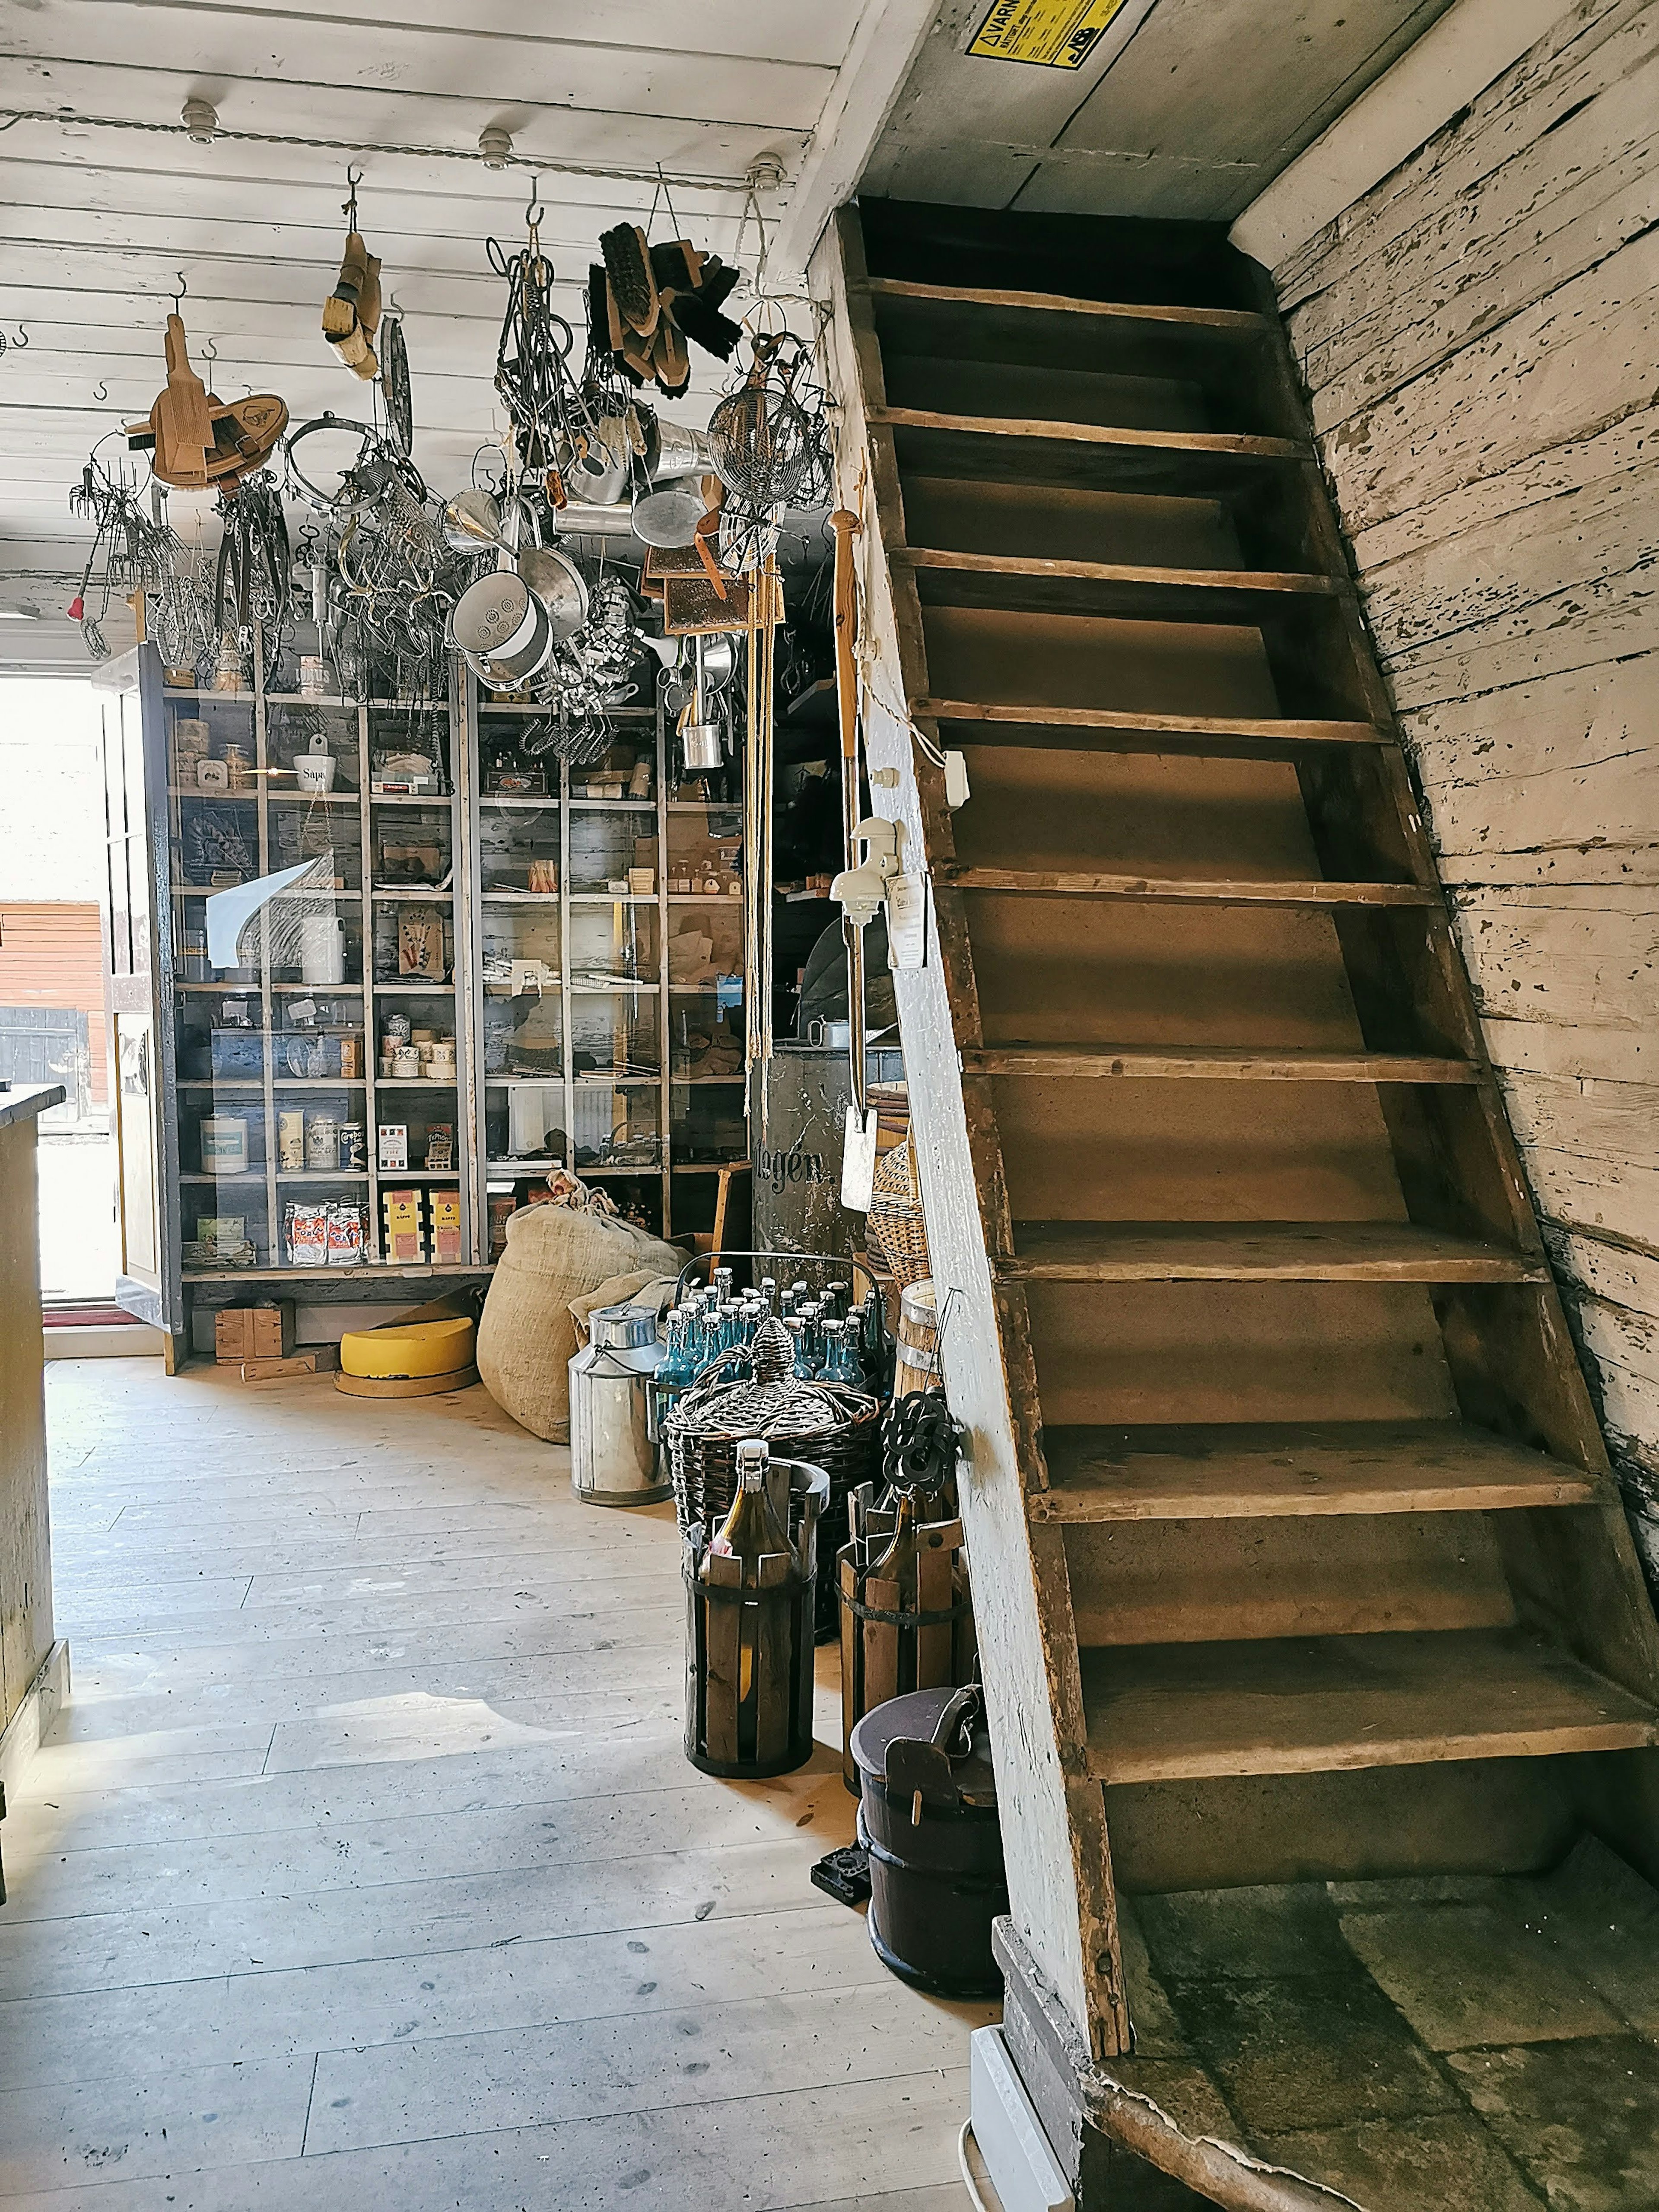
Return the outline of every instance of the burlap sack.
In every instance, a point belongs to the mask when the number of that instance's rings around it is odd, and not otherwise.
[[[578,1347],[569,1302],[620,1276],[647,1269],[652,1276],[678,1273],[685,1255],[623,1218],[544,1203],[520,1211],[507,1223],[507,1247],[494,1274],[477,1330],[477,1364],[483,1383],[503,1410],[530,1431],[552,1443],[568,1442],[568,1363]]]

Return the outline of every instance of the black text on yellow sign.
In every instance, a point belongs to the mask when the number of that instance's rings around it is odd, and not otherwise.
[[[1125,0],[995,0],[966,50],[968,55],[1040,66],[1074,70],[1081,67],[1122,6]]]

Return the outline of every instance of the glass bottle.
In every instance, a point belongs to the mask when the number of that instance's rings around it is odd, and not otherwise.
[[[787,1531],[780,1524],[766,1485],[770,1450],[763,1439],[747,1439],[738,1445],[738,1489],[727,1516],[709,1546],[710,1553],[739,1559],[744,1565],[744,1582],[758,1579],[758,1560],[769,1554],[793,1553]]]
[[[836,1321],[826,1325],[829,1341],[824,1370],[824,1379],[861,1390],[865,1388],[865,1374],[858,1356],[854,1339],[854,1324]]]
[[[653,1379],[657,1397],[659,1423],[667,1419],[682,1395],[695,1379],[696,1371],[688,1346],[689,1314],[684,1310],[676,1310],[668,1316],[666,1348],[664,1358],[656,1368]]]
[[[799,1314],[791,1314],[785,1318],[784,1325],[787,1328],[794,1343],[793,1374],[796,1379],[808,1381],[815,1379],[815,1371],[811,1363],[805,1340],[806,1323]]]

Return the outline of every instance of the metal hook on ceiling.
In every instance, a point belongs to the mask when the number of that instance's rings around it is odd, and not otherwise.
[[[216,365],[217,361],[216,337],[210,337],[201,342],[201,350],[204,358],[210,366]]]
[[[400,318],[404,312],[402,308],[396,292],[392,290],[387,295],[387,313]]]
[[[529,198],[525,211],[526,226],[533,231],[538,228],[545,211],[539,200],[539,174],[532,173]]]
[[[177,287],[173,295],[173,314],[181,315],[183,302],[187,295],[187,281],[184,272],[179,271],[177,275]]]
[[[94,400],[100,404],[107,401],[109,396],[105,381],[100,378],[94,391]]]
[[[347,178],[349,197],[346,202],[342,204],[343,212],[347,217],[350,231],[356,232],[358,228],[357,189],[364,176],[364,171],[348,163]]]

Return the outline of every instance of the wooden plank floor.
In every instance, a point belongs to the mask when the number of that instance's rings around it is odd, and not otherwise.
[[[967,2110],[967,2033],[996,2010],[927,2001],[884,1973],[861,1919],[809,1886],[811,1863],[852,1834],[853,1807],[830,1750],[839,1716],[821,1660],[817,1754],[800,1775],[744,1786],[699,1776],[681,1753],[682,1611],[672,1508],[607,1513],[574,1503],[565,1454],[517,1431],[481,1389],[404,1408],[352,1401],[312,1380],[247,1389],[199,1368],[169,1383],[154,1362],[57,1363],[47,1371],[58,1630],[70,1638],[76,1700],[27,1776],[1,1833],[10,1900],[0,1911],[0,2203],[34,2212],[428,2212],[628,2207],[628,2212],[959,2212],[954,2134]]]

